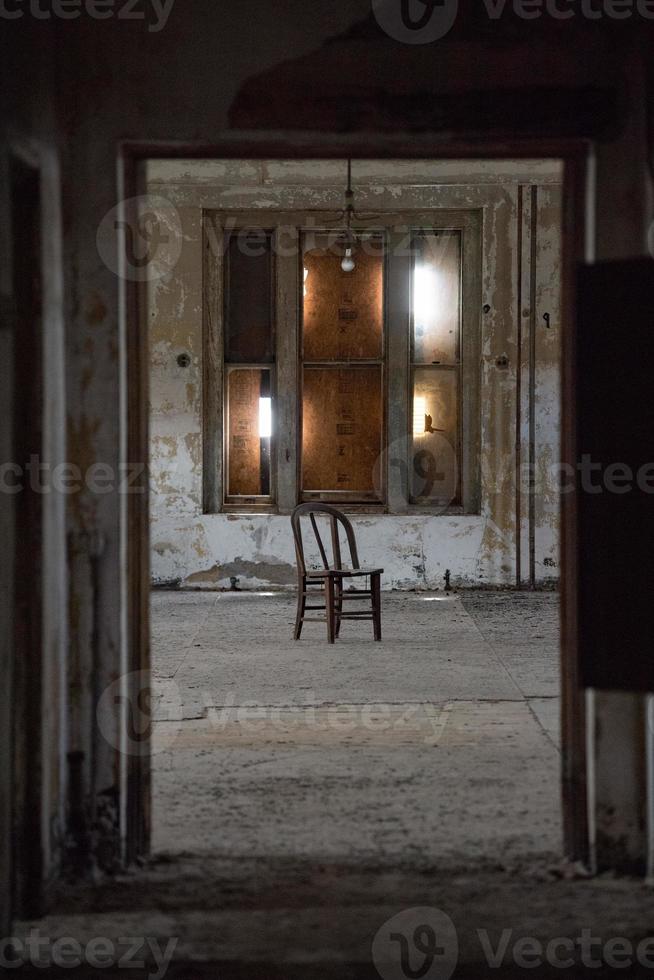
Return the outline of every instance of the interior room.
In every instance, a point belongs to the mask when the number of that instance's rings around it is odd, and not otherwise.
[[[503,854],[505,860],[554,859],[561,831],[558,633],[562,164],[550,161],[157,160],[146,163],[148,216],[162,228],[178,226],[181,248],[171,271],[163,260],[147,283],[146,323],[150,344],[150,508],[155,735],[162,741],[154,760],[154,850],[274,854],[329,859],[439,860]],[[382,643],[376,645],[369,622],[345,620],[333,650],[327,644],[324,588],[312,589],[312,618],[293,641],[298,572],[290,515],[299,503],[334,506],[349,516],[363,566],[381,568]],[[303,538],[308,568],[321,567],[319,545],[309,526]],[[393,808],[381,802],[395,788],[400,792]]]

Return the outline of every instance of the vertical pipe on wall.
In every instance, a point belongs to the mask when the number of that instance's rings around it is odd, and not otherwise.
[[[521,475],[521,433],[522,415],[521,408],[522,386],[522,328],[523,306],[522,284],[523,272],[523,222],[524,188],[521,184],[518,189],[518,236],[517,240],[518,282],[517,334],[516,343],[517,356],[516,373],[516,403],[515,426],[515,503],[516,525],[516,556],[515,563],[516,585],[518,589],[522,589],[522,512]]]
[[[536,483],[535,476],[536,454],[536,333],[537,244],[538,220],[538,188],[535,184],[531,187],[530,269],[530,285],[529,308],[530,312],[529,351],[529,498],[528,506],[529,572],[529,584],[532,591],[536,586],[535,535],[536,507]]]
[[[518,293],[516,389],[515,450],[516,564],[516,584],[519,589],[527,582],[530,589],[536,588],[536,482],[535,477],[536,455],[536,348],[537,302],[538,196],[538,185],[520,185],[518,189],[517,241],[518,263]],[[523,455],[527,462],[528,482],[523,491]],[[523,529],[526,525],[526,535],[523,541]],[[523,563],[523,547],[525,552]]]

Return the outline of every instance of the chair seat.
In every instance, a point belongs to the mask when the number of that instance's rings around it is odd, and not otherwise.
[[[307,579],[321,579],[329,576],[336,577],[363,577],[375,574],[383,574],[384,568],[360,568],[358,569],[338,569],[316,570],[307,570],[306,575]]]

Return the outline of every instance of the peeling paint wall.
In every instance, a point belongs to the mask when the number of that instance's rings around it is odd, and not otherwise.
[[[432,589],[442,587],[446,569],[460,585],[514,584],[519,569],[522,581],[548,582],[558,578],[558,482],[561,170],[557,164],[541,162],[356,162],[353,168],[358,207],[363,211],[474,209],[483,212],[483,287],[481,389],[481,514],[461,516],[359,514],[353,517],[365,562],[385,567],[383,586],[388,589]],[[153,196],[166,198],[177,208],[182,228],[182,254],[172,273],[149,284],[148,323],[151,351],[151,496],[153,582],[200,588],[227,588],[235,575],[243,588],[288,587],[295,581],[293,545],[288,515],[202,514],[202,209],[261,212],[264,223],[266,210],[339,209],[342,205],[344,163],[339,161],[159,161],[148,164],[148,189]],[[535,497],[530,504],[530,461],[536,464]],[[179,367],[178,356],[189,354],[190,366]]]

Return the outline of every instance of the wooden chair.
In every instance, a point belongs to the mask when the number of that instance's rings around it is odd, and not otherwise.
[[[350,522],[339,510],[326,504],[303,503],[294,509],[291,518],[296,550],[298,573],[298,603],[294,639],[299,640],[304,622],[327,622],[328,641],[333,644],[340,633],[341,622],[346,619],[370,619],[373,623],[375,641],[381,641],[381,596],[380,579],[384,569],[360,568],[354,531]],[[323,569],[306,568],[301,522],[301,516],[308,516],[316,539],[323,564]],[[330,518],[332,560],[330,564],[318,527],[316,515],[326,515]],[[340,548],[339,525],[344,529],[350,553],[350,567],[343,567]],[[370,609],[344,611],[344,603],[369,599]],[[345,580],[369,578],[369,588],[359,588],[345,589]],[[306,611],[322,611],[326,613],[325,618],[307,619],[305,615]],[[314,597],[324,597],[324,605],[307,605],[307,601]],[[320,588],[309,589],[312,585]]]

